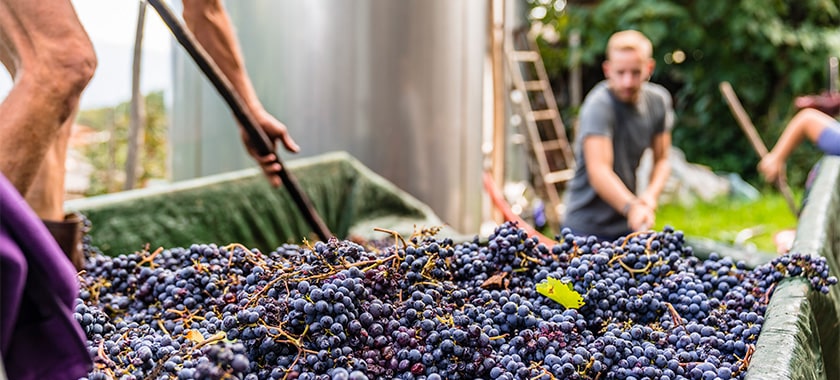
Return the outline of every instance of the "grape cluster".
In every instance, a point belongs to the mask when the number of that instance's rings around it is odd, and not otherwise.
[[[93,253],[81,280],[83,287],[74,314],[84,329],[95,367],[86,379],[421,379],[716,379],[741,378],[746,372],[774,285],[787,276],[803,276],[815,290],[826,293],[838,280],[830,275],[824,258],[794,253],[753,269],[715,253],[706,259],[696,258],[681,233],[672,228],[635,234],[610,242],[563,232],[554,247],[545,246],[510,222],[497,227],[488,239],[460,243],[425,232],[391,244],[333,240],[301,245],[284,245],[267,254],[235,244],[227,246],[196,244],[186,248],[146,250],[111,258]],[[550,277],[569,283],[586,303],[578,309],[568,308],[536,292],[536,284]]]

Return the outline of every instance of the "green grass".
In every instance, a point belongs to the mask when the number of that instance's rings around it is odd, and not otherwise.
[[[730,244],[734,243],[739,232],[752,228],[755,234],[750,238],[743,241],[744,245],[754,244],[757,250],[771,253],[776,252],[773,235],[779,231],[796,228],[797,221],[785,200],[779,193],[766,192],[758,199],[753,201],[724,198],[709,202],[698,202],[691,206],[684,206],[675,204],[661,205],[656,216],[656,229],[661,230],[666,224],[684,232],[687,237],[711,239]],[[802,196],[797,196],[797,206]]]

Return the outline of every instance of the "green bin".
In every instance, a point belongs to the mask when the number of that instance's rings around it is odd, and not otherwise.
[[[833,286],[829,294],[825,295],[810,289],[810,284],[800,277],[784,279],[776,288],[768,306],[763,327],[750,363],[746,378],[751,380],[782,379],[840,379],[840,286]],[[818,172],[800,216],[796,238],[791,251],[827,257],[832,276],[838,276],[840,253],[840,157],[824,157],[820,162]]]
[[[194,243],[214,243],[220,245],[235,243],[268,252],[285,243],[301,244],[306,239],[317,239],[287,191],[270,187],[259,168],[240,171],[180,182],[156,188],[147,188],[69,201],[65,205],[66,211],[83,213],[91,222],[90,241],[105,254],[113,256],[145,249],[187,247]],[[356,237],[370,240],[390,238],[388,233],[374,231],[376,227],[396,231],[406,238],[419,228],[443,227],[443,223],[429,207],[364,166],[345,152],[335,152],[315,157],[285,162],[286,167],[295,176],[316,210],[334,235],[341,239]],[[446,228],[441,234],[454,235],[451,229]]]
[[[159,188],[149,188],[70,201],[65,204],[68,211],[80,211],[92,221],[91,241],[107,255],[117,255],[142,249],[162,247],[184,247],[194,243],[240,244],[267,251],[286,243],[300,243],[306,238],[314,238],[310,228],[286,191],[270,187],[257,168],[181,182]],[[346,153],[338,152],[311,158],[290,161],[286,163],[333,234],[342,239],[357,236],[365,239],[388,238],[388,234],[373,229],[379,227],[395,231],[406,237],[419,228],[444,226],[442,222],[427,206],[371,171]],[[840,286],[833,286],[828,296],[812,290],[806,280],[798,277],[783,280],[776,288],[768,306],[763,327],[746,375],[746,379],[840,379]],[[827,257],[833,277],[840,274],[840,157],[826,157],[821,160],[818,172],[800,217],[793,251]],[[439,235],[457,239],[467,238],[446,227]]]

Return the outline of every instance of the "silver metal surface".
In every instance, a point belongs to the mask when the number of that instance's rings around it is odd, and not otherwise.
[[[481,222],[482,124],[482,96],[487,48],[487,0],[365,0],[345,1],[323,0],[256,0],[225,2],[236,28],[247,68],[264,107],[286,124],[302,150],[297,156],[280,151],[284,161],[339,150],[347,151],[367,166],[430,206],[446,223],[463,232],[476,232]],[[174,91],[171,132],[173,180],[187,179],[255,166],[245,153],[232,117],[219,96],[184,53],[174,48]]]

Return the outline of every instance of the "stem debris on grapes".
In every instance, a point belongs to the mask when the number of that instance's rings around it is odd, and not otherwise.
[[[665,306],[666,306],[669,313],[670,314],[673,325],[678,327],[683,325],[684,324],[683,320],[678,313],[671,303],[667,302],[664,302]]]
[[[158,247],[152,254],[148,254],[149,245],[147,244],[144,250],[142,255],[142,259],[136,263],[137,267],[142,267],[143,264],[149,264],[149,268],[154,269],[157,265],[153,260],[163,251],[163,247]]]
[[[748,369],[750,362],[751,358],[755,351],[755,346],[751,344],[747,346],[747,349],[743,359],[739,358],[738,359],[741,364],[738,368],[737,373],[744,372]]]

